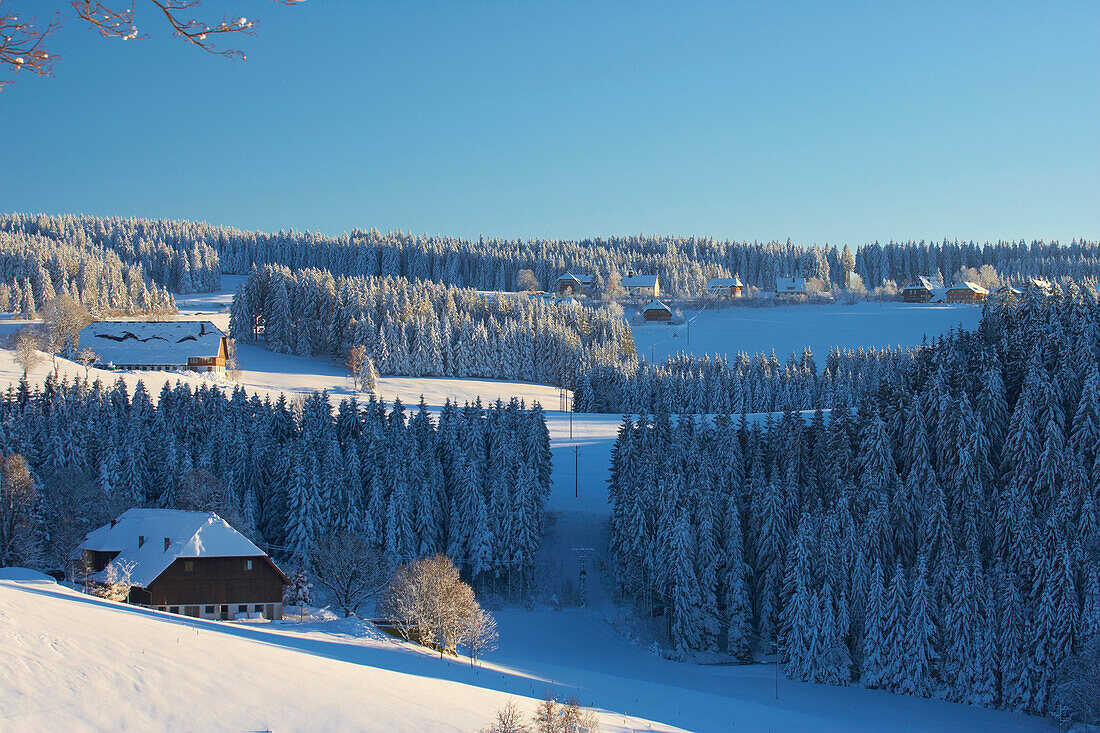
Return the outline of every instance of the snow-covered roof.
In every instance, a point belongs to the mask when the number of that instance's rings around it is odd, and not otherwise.
[[[624,287],[656,287],[658,280],[658,275],[636,274],[632,274],[622,279],[621,284]]]
[[[122,365],[186,365],[189,358],[209,358],[217,356],[224,334],[210,321],[100,321],[87,326],[80,334],[80,346],[92,349],[99,356],[99,363]]]
[[[77,551],[119,552],[106,569],[124,563],[133,565],[130,577],[132,584],[139,587],[146,587],[158,577],[178,558],[213,557],[254,557],[267,555],[213,512],[135,508],[125,512],[112,523],[90,532]],[[144,542],[139,545],[139,537],[144,537]],[[169,544],[165,549],[166,538]]]
[[[671,315],[671,308],[658,300],[652,301],[643,308],[643,312],[658,311],[658,310],[670,313]]]
[[[570,272],[568,272],[558,277],[557,282],[568,281],[575,281],[580,283],[583,285],[591,285],[594,281],[594,275],[590,274],[581,274]]]
[[[737,276],[732,277],[719,277],[709,279],[706,286],[709,289],[736,287],[743,287],[743,284]]]
[[[970,281],[963,281],[952,286],[949,290],[953,291],[968,290],[974,293],[984,295],[988,295],[988,290],[981,286]]]
[[[933,291],[943,287],[939,282],[931,278],[923,276],[919,276],[905,287],[906,291],[911,289]]]
[[[802,277],[795,277],[791,278],[785,277],[777,277],[776,282],[776,293],[804,293],[806,290],[806,280]]]

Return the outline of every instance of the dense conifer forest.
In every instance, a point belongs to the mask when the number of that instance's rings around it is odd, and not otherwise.
[[[175,293],[216,290],[221,273],[246,275],[257,266],[278,265],[294,270],[324,269],[336,276],[392,276],[484,290],[507,291],[523,289],[519,272],[530,268],[544,289],[566,270],[594,273],[600,290],[614,273],[621,275],[630,270],[659,275],[663,292],[680,297],[700,295],[708,278],[738,274],[747,285],[771,291],[777,277],[795,275],[818,279],[826,289],[847,287],[854,273],[868,290],[890,283],[900,286],[923,274],[952,282],[963,268],[976,271],[987,265],[1004,282],[1022,282],[1031,276],[1097,286],[1100,273],[1100,243],[1076,240],[1067,244],[1040,241],[983,243],[952,241],[875,242],[855,247],[778,242],[739,242],[703,237],[634,236],[575,240],[459,238],[357,229],[337,237],[292,231],[273,233],[253,232],[186,221],[9,214],[0,216],[0,231],[47,238],[81,247],[93,244],[116,252],[125,264],[142,265],[147,278]]]
[[[850,684],[1035,712],[1057,712],[1060,676],[1080,654],[1096,655],[1100,637],[1100,375],[1097,366],[1100,306],[1094,293],[1073,290],[1047,299],[1034,290],[1025,299],[988,306],[978,330],[954,334],[895,366],[874,391],[851,403],[838,395],[828,416],[819,409],[808,421],[790,412],[761,426],[723,414],[711,419],[659,412],[636,420],[625,418],[614,451],[610,482],[612,546],[618,584],[642,608],[662,607],[669,615],[672,643],[683,658],[723,654],[745,659],[777,648],[791,678],[836,684]]]
[[[352,348],[362,345],[381,374],[418,376],[481,377],[560,384],[573,382],[581,365],[588,363],[629,364],[634,360],[634,346],[629,324],[606,309],[582,307],[570,301],[558,302],[521,295],[488,295],[469,289],[395,277],[335,277],[327,271],[312,269],[292,271],[284,267],[266,266],[251,273],[233,300],[230,334],[238,340],[264,339],[268,347],[278,352],[341,358]]]
[[[550,484],[549,439],[541,407],[526,408],[517,401],[489,405],[448,403],[435,419],[422,404],[409,415],[401,403],[342,401],[334,412],[326,394],[314,393],[296,402],[261,400],[239,388],[228,394],[216,388],[165,385],[155,403],[140,384],[131,396],[121,380],[113,385],[57,382],[51,375],[41,390],[22,385],[0,399],[0,450],[4,455],[0,543],[0,565],[64,568],[68,552],[90,531],[128,508],[139,506],[213,510],[291,565],[305,566],[319,536],[330,529],[360,532],[391,564],[445,552],[481,587],[521,595],[530,591],[534,561],[544,527],[544,507]]]

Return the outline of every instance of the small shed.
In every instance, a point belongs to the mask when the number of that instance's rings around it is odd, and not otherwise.
[[[622,279],[621,285],[628,294],[632,296],[647,297],[655,298],[659,296],[660,290],[659,279],[657,275],[641,274],[630,272],[626,277]]]
[[[712,278],[706,283],[706,290],[707,294],[714,297],[720,297],[739,298],[742,296],[744,285],[738,276],[732,277],[724,277]]]
[[[954,285],[946,291],[945,301],[949,303],[980,303],[984,301],[988,295],[988,290],[981,286],[970,281],[964,281]]]
[[[804,296],[807,294],[806,281],[805,277],[778,277],[776,280],[776,298],[791,298]]]
[[[643,308],[642,313],[644,320],[648,322],[656,322],[671,323],[672,319],[672,311],[670,307],[659,301],[655,300],[648,304]]]

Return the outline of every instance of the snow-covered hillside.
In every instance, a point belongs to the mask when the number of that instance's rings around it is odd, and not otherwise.
[[[475,731],[488,724],[496,707],[513,698],[529,713],[544,693],[572,694],[602,710],[601,724],[608,733],[632,731],[797,731],[1048,730],[1045,720],[996,711],[863,690],[812,685],[774,679],[774,666],[706,667],[663,660],[621,638],[595,613],[509,610],[500,612],[501,648],[481,668],[439,657],[382,636],[361,622],[242,624],[196,620],[99,600],[62,587],[34,572],[9,569],[0,571],[0,645],[5,651],[5,664],[0,666],[0,729],[7,731],[74,730],[192,731],[239,730],[299,731],[348,730],[403,732]]]
[[[496,709],[512,698],[529,714],[545,691],[573,694],[599,705],[591,690],[570,690],[566,670],[554,670],[554,680],[532,676],[521,669],[491,664],[472,669],[464,660],[444,659],[383,636],[367,623],[340,620],[299,626],[292,622],[259,625],[206,622],[104,601],[61,587],[32,571],[0,570],[0,642],[6,661],[0,668],[0,729],[7,731],[77,730],[148,731],[326,731],[349,730],[392,732],[451,731],[469,733],[489,724]],[[676,731],[676,727],[609,712],[600,721],[606,731]]]
[[[956,327],[974,328],[981,317],[981,308],[973,306],[925,305],[920,304],[860,302],[853,305],[837,304],[803,304],[766,307],[731,306],[699,311],[685,310],[684,316],[691,323],[676,326],[654,323],[633,324],[632,329],[639,354],[656,364],[679,352],[701,355],[705,354],[734,356],[740,351],[752,355],[774,351],[781,361],[793,352],[800,353],[804,347],[810,346],[820,368],[830,348],[888,347],[919,345],[925,336],[931,339]]]

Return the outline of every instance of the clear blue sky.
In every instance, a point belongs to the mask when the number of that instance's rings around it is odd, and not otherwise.
[[[72,18],[53,43],[60,60],[55,80],[26,76],[0,94],[0,210],[184,218],[265,230],[295,227],[335,234],[357,226],[462,236],[563,237],[648,233],[858,244],[876,239],[1100,238],[1100,2],[931,2],[466,2],[313,0],[292,9],[252,0],[206,0],[207,12],[235,11],[262,21],[256,37],[238,39],[247,62],[209,56],[176,40],[139,0],[139,26],[153,38],[131,42],[104,40]],[[68,0],[13,0],[35,13]]]

